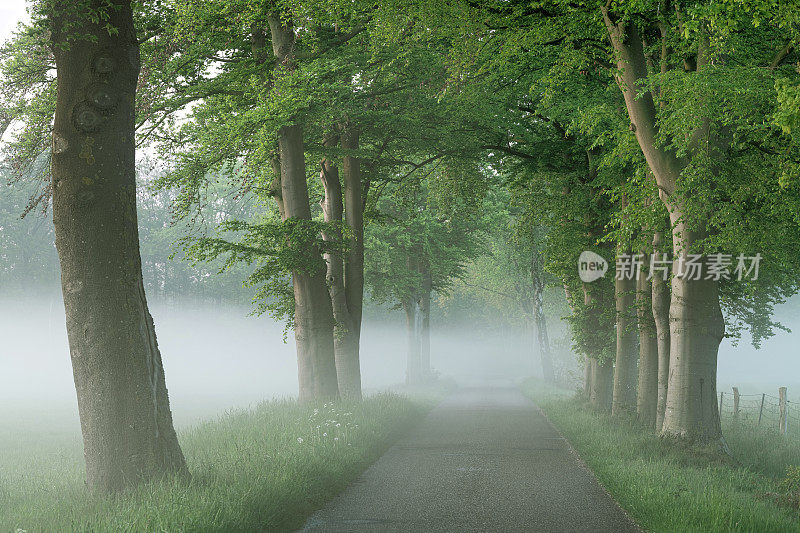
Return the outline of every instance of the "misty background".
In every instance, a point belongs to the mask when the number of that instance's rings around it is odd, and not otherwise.
[[[166,303],[155,300],[151,303],[176,422],[182,426],[230,408],[248,406],[269,398],[294,396],[297,392],[297,371],[293,336],[289,331],[286,344],[283,340],[283,325],[265,316],[249,316],[250,306],[203,303],[195,301]],[[59,294],[31,298],[23,295],[0,296],[0,407],[6,418],[25,406],[26,417],[30,410],[57,411],[77,421],[77,404],[72,377],[63,305]],[[445,320],[433,315],[431,365],[442,376],[463,385],[502,381],[511,382],[527,376],[541,374],[529,334],[517,328],[491,329],[450,316]],[[727,338],[720,347],[719,368],[720,389],[733,385],[771,393],[779,385],[789,386],[790,397],[800,392],[797,335],[779,331],[756,351],[746,335],[735,347]],[[367,309],[362,334],[362,371],[365,389],[382,389],[401,383],[405,377],[406,335],[402,313],[373,307]],[[777,308],[776,318],[792,330],[800,329],[797,298]],[[577,362],[564,375],[578,385]],[[557,332],[559,317],[550,316],[551,329]]]

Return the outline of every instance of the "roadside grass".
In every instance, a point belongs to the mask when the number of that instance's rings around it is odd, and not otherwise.
[[[571,392],[553,388],[537,380],[528,380],[522,385],[523,391],[537,403],[572,445],[607,490],[644,530],[658,532],[767,532],[800,531],[798,510],[778,501],[787,499],[781,484],[789,467],[800,465],[800,440],[779,436],[777,432],[728,423],[723,428],[732,457],[725,458],[661,439],[632,423],[593,413]]]
[[[0,429],[0,532],[112,531],[116,532],[169,531],[288,531],[300,528],[308,516],[340,491],[385,451],[397,436],[420,419],[431,406],[436,393],[421,401],[391,393],[372,395],[360,403],[335,403],[315,408],[292,401],[267,401],[252,409],[229,412],[220,417],[178,433],[193,478],[187,485],[168,478],[115,497],[90,497],[85,489],[81,441],[74,429],[45,426],[19,433],[8,427]]]

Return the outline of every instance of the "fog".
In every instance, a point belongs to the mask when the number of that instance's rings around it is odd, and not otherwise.
[[[214,306],[192,302],[177,302],[169,305],[158,303],[151,304],[176,423],[184,426],[231,408],[249,406],[265,399],[296,396],[298,387],[294,340],[290,331],[284,344],[282,325],[265,316],[249,316],[249,307]],[[70,362],[63,306],[59,296],[43,299],[7,299],[0,301],[0,337],[2,344],[0,359],[0,408],[5,418],[15,413],[46,412],[77,419],[77,407]],[[507,382],[536,372],[538,361],[534,361],[524,337],[502,332],[492,333],[468,327],[457,327],[434,324],[431,341],[432,367],[443,377],[465,385],[489,382]],[[364,387],[369,392],[399,384],[405,379],[406,335],[403,316],[398,312],[365,317],[362,336],[362,371]]]
[[[731,386],[739,386],[751,391],[764,392],[776,395],[778,386],[788,386],[789,397],[800,398],[800,347],[798,343],[800,331],[800,295],[796,295],[786,303],[776,307],[773,320],[788,328],[790,332],[776,330],[775,335],[762,343],[758,350],[751,345],[751,337],[745,332],[736,346],[729,338],[721,342],[718,363],[718,383],[720,389],[726,388],[729,392]]]
[[[283,342],[283,326],[266,316],[249,316],[249,307],[217,306],[187,302],[151,304],[176,423],[184,427],[232,408],[249,406],[266,399],[296,396],[297,392],[297,371],[292,333]],[[7,299],[0,301],[0,414],[0,418],[31,415],[56,416],[77,427],[77,409],[66,332],[63,305],[58,296],[35,299]],[[431,360],[435,373],[460,385],[510,383],[539,372],[539,360],[532,353],[529,336],[513,330],[491,331],[474,324],[460,324],[434,320],[431,336]],[[721,344],[719,362],[719,390],[734,386],[771,393],[779,385],[788,386],[790,396],[796,396],[800,389],[796,334],[779,331],[756,351],[746,335],[735,347],[729,339]],[[406,344],[404,318],[398,311],[366,314],[362,334],[362,372],[365,391],[375,391],[401,384],[405,378]],[[800,330],[797,298],[778,308],[776,318],[793,331]],[[577,363],[570,354],[561,354],[562,378],[574,387],[581,378]],[[553,343],[560,343],[555,333]]]

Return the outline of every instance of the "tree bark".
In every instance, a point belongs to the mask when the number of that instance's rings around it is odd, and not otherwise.
[[[324,262],[320,256],[319,265],[311,271],[299,270],[292,271],[292,277],[295,305],[294,322],[298,361],[299,397],[301,401],[320,402],[338,397],[338,385],[336,369],[333,335],[334,321],[332,304],[325,280],[326,270]],[[306,169],[302,125],[296,123],[281,128],[278,133],[278,144],[280,159],[281,196],[285,219],[311,220],[311,215],[306,177]],[[270,15],[269,20],[273,49],[281,68],[294,69],[294,50],[295,34],[290,22],[281,22],[279,15]],[[309,257],[318,255],[319,251],[309,250]]]
[[[718,284],[712,280],[696,280],[689,277],[679,278],[673,277],[670,310],[670,366],[666,405],[662,434],[702,443],[718,442],[724,447],[718,411],[716,407],[716,375],[718,348],[724,333],[724,321],[720,310]],[[660,197],[669,211],[673,234],[673,253],[677,266],[703,235],[703,228],[690,227],[684,217],[685,207],[677,192],[677,183],[687,161],[659,143],[656,110],[652,94],[646,89],[640,91],[640,83],[647,79],[647,70],[641,37],[635,25],[613,22],[606,7],[601,8],[611,42],[617,56],[617,81],[622,91],[637,140],[658,185]],[[706,40],[702,39],[698,53],[697,68],[702,70],[707,65]],[[697,131],[687,132],[694,145],[696,139],[708,136],[708,120]]]
[[[420,340],[420,376],[423,381],[429,380],[432,375],[430,360],[430,355],[431,351],[430,344],[430,327],[431,305],[432,281],[430,270],[423,270],[421,293],[419,302],[420,322],[420,330],[419,334]]]
[[[591,367],[592,385],[590,397],[590,404],[596,411],[607,413],[611,412],[612,405],[613,381],[614,368],[611,360],[599,360],[596,358],[590,358]]]
[[[540,253],[535,253],[531,263],[531,277],[533,289],[532,294],[533,298],[532,307],[533,321],[536,329],[537,345],[542,367],[543,377],[548,383],[555,383],[555,375],[550,347],[546,321],[543,306],[543,297],[544,287],[543,272]]]
[[[635,322],[635,279],[622,279],[618,277],[615,282],[616,332],[616,353],[612,407],[612,415],[630,414],[636,409],[636,364],[637,354]]]
[[[591,397],[592,384],[593,380],[592,368],[592,359],[588,354],[584,354],[584,373],[583,392],[583,396],[586,401],[590,401]],[[575,307],[573,301],[571,292],[565,282],[563,285],[565,295],[572,314],[575,314]]]
[[[335,321],[334,338],[335,361],[340,395],[345,398],[357,400],[361,398],[360,372],[358,355],[359,343],[359,327],[355,324],[347,299],[345,264],[341,253],[325,253],[327,268],[327,282]],[[324,198],[321,202],[325,222],[341,223],[343,215],[343,196],[338,168],[329,159],[324,159],[321,164],[320,178],[325,192]],[[322,235],[326,241],[338,241],[342,239],[341,231],[331,228]],[[338,138],[328,138],[323,144],[333,146],[338,142]]]
[[[665,414],[668,385],[670,358],[670,326],[669,322],[670,292],[668,281],[664,279],[662,274],[654,275],[652,281],[652,311],[656,332],[658,359],[658,383],[657,408],[655,428],[657,432],[661,431]],[[659,253],[661,249],[662,234],[658,231],[654,236],[654,247],[655,253]]]
[[[144,291],[137,220],[135,182],[134,103],[140,63],[130,1],[114,0],[109,11],[109,23],[119,30],[112,35],[99,25],[91,23],[68,2],[55,2],[52,17],[52,40],[57,69],[57,98],[54,126],[52,160],[53,215],[71,357],[83,437],[88,487],[94,491],[114,493],[139,482],[172,473],[189,476],[173,425],[161,356]],[[92,35],[93,39],[71,39],[76,33]]]
[[[350,248],[344,259],[344,284],[346,304],[350,317],[347,347],[337,351],[337,365],[343,368],[340,389],[346,397],[357,399],[362,397],[360,363],[360,337],[362,318],[364,282],[364,232],[361,163],[351,152],[359,149],[359,131],[350,125],[345,125],[340,137],[341,147],[345,152],[342,164],[342,172],[344,192],[345,221],[351,235]]]
[[[656,328],[651,301],[652,294],[651,281],[643,273],[637,280],[636,304],[638,319],[639,343],[639,366],[637,400],[637,418],[640,424],[651,429],[656,427],[658,393],[658,352]]]
[[[420,321],[419,316],[418,301],[412,297],[404,299],[402,306],[405,312],[406,318],[408,348],[407,355],[407,360],[406,383],[410,385],[417,384],[421,381],[420,341],[419,326]]]
[[[589,400],[591,396],[592,372],[592,360],[586,356],[584,359],[584,372],[583,393],[583,397],[585,400]]]
[[[724,447],[716,398],[717,357],[719,344],[724,334],[724,322],[719,302],[718,283],[711,280],[692,280],[677,276],[672,278],[672,294],[669,313],[670,329],[670,363],[665,415],[661,433],[703,443],[719,441]],[[686,246],[693,242],[692,234],[680,222],[677,227],[681,228]],[[678,261],[685,257],[685,252],[677,255]]]
[[[591,406],[596,410],[602,412],[610,412],[612,406],[613,384],[613,363],[605,358],[600,354],[593,354],[588,354],[591,368],[591,382],[589,398]],[[590,288],[585,284],[583,285],[584,297],[584,304],[589,310],[590,315],[587,320],[587,327],[594,331],[599,329],[601,322],[598,315],[599,309],[592,307],[595,297]]]

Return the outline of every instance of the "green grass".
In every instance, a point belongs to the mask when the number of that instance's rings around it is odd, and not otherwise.
[[[91,498],[85,490],[81,442],[72,425],[45,425],[20,429],[0,428],[0,532],[123,531],[286,531],[301,527],[307,516],[340,491],[383,452],[399,434],[421,418],[430,406],[430,401],[419,402],[394,394],[377,394],[357,404],[330,404],[317,410],[291,401],[266,402],[251,410],[231,412],[178,434],[193,478],[187,485],[169,479],[143,486],[124,496]]]
[[[790,465],[800,465],[800,440],[782,437],[775,432],[731,423],[725,424],[724,433],[733,458],[723,458],[662,440],[635,425],[592,413],[569,392],[561,391],[532,380],[523,384],[523,390],[532,397],[573,446],[608,491],[642,528],[648,531],[678,532],[767,532],[800,531],[797,510],[777,502],[781,481]]]

